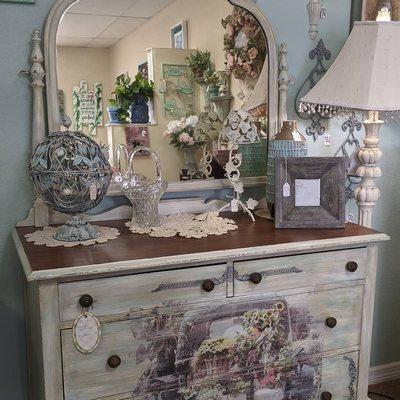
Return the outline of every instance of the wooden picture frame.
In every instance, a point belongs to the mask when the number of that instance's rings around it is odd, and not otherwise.
[[[303,157],[299,158],[277,158],[275,168],[275,228],[345,228],[345,178],[346,172],[344,159],[337,157]],[[284,194],[284,186],[287,182],[290,187]]]
[[[187,21],[180,21],[180,22],[173,26],[170,31],[171,48],[176,49],[188,49],[188,44],[187,25]]]

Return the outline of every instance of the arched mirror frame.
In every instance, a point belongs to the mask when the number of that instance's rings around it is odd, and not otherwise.
[[[45,66],[46,72],[46,85],[48,120],[48,126],[50,131],[55,131],[59,130],[59,116],[58,97],[57,93],[58,85],[56,50],[56,40],[58,29],[62,16],[70,6],[80,0],[58,0],[51,9],[46,21],[44,40]],[[227,0],[232,4],[243,8],[250,12],[259,22],[264,31],[267,42],[268,54],[268,64],[264,66],[255,89],[257,92],[257,86],[264,84],[266,79],[268,79],[268,107],[269,133],[272,137],[277,131],[278,119],[278,75],[277,52],[272,26],[263,12],[252,0]],[[268,73],[268,77],[264,76]]]

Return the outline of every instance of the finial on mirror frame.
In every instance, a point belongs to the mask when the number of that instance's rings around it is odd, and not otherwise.
[[[288,89],[295,81],[294,77],[289,74],[289,67],[287,57],[288,52],[286,43],[282,43],[280,47],[279,54],[279,75],[278,80],[279,102],[279,115],[278,126],[280,130],[284,120],[285,121],[288,119],[287,114],[287,95]]]

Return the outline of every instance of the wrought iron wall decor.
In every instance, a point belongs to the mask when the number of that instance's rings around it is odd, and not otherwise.
[[[359,140],[355,136],[355,131],[360,132],[362,128],[362,124],[357,118],[356,114],[352,113],[350,117],[342,124],[342,132],[348,132],[347,136],[333,156],[340,156],[344,158],[347,177],[348,181],[346,185],[346,200],[349,201],[354,199],[354,192],[353,185],[359,185],[360,178],[355,175],[355,169],[351,162],[357,158],[356,156],[360,146]]]
[[[329,61],[331,58],[331,52],[326,47],[323,39],[320,39],[316,47],[309,54],[309,58],[312,60],[316,60],[316,64],[297,93],[295,100],[295,109],[298,116],[304,120],[311,119],[311,125],[306,130],[306,134],[313,137],[314,141],[317,141],[318,137],[324,135],[326,128],[321,124],[321,120],[330,118],[334,116],[334,111],[321,106],[316,110],[317,112],[313,114],[309,111],[302,111],[299,107],[300,103],[299,99],[306,93],[313,88],[322,76],[326,73],[327,69],[324,65],[324,61]]]

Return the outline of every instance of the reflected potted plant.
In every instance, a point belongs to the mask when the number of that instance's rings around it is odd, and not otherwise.
[[[204,75],[206,71],[213,68],[211,61],[211,56],[210,52],[206,50],[204,51],[197,50],[195,53],[192,53],[185,59],[188,66],[193,74],[195,81],[201,85],[205,85],[204,79]]]
[[[110,104],[115,107],[117,107],[117,110],[111,110],[117,114],[118,121],[123,123],[129,122],[133,123],[144,124],[149,123],[149,108],[147,104],[148,101],[153,98],[154,92],[154,82],[148,80],[140,73],[138,73],[133,81],[128,74],[118,78],[115,84],[115,89],[113,93],[115,99],[110,99]]]
[[[207,86],[207,94],[208,98],[210,98],[215,97],[219,95],[219,89],[221,85],[221,78],[219,74],[216,70],[212,68],[207,70],[206,70],[204,74],[204,81]]]
[[[184,163],[183,170],[185,170],[191,175],[196,174],[198,171],[195,155],[197,149],[204,145],[204,135],[200,135],[196,130],[196,127],[199,120],[198,116],[194,115],[190,115],[179,120],[170,122],[164,134],[165,137],[170,139],[170,145],[183,152],[184,158]]]

